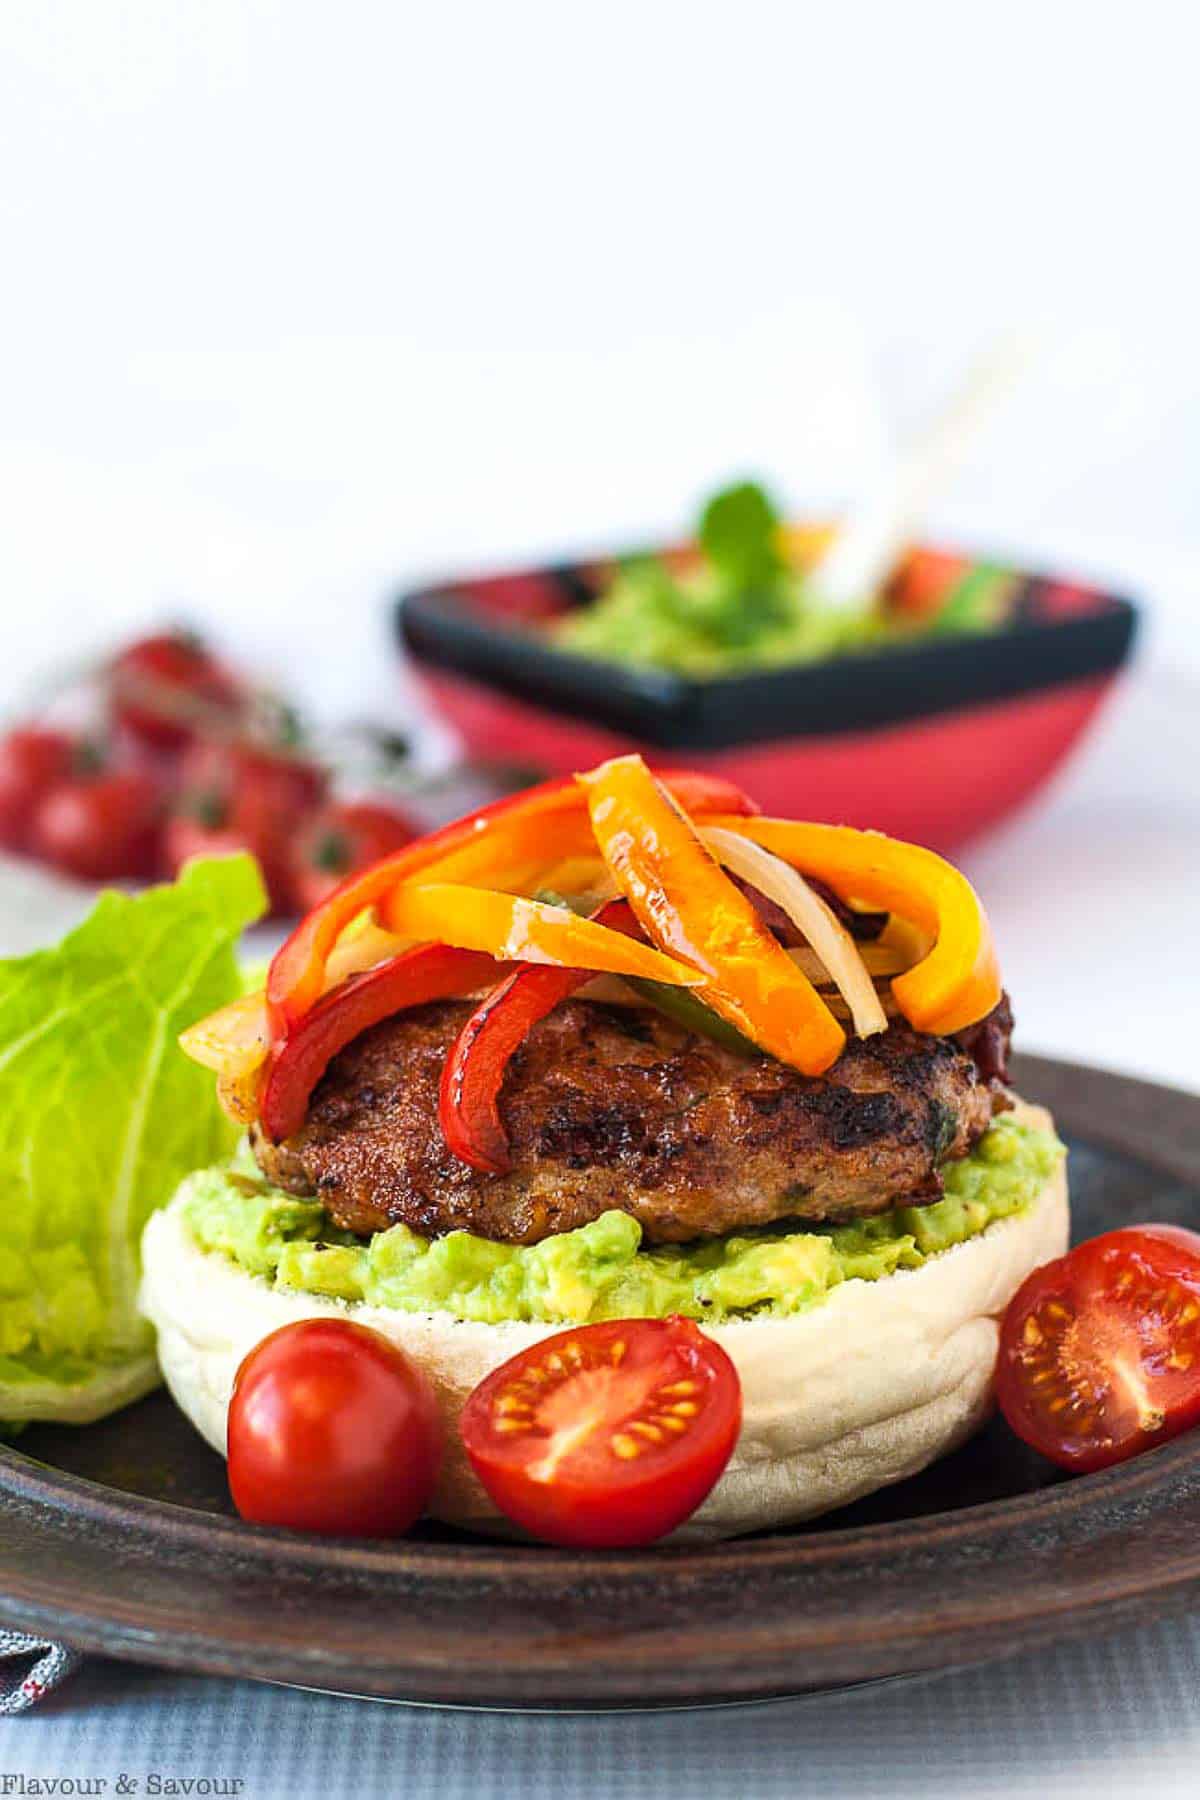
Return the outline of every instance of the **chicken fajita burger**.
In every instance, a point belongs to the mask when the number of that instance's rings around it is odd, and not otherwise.
[[[652,773],[637,755],[520,794],[422,839],[347,881],[299,924],[273,960],[265,986],[191,1026],[181,1041],[191,1057],[214,1070],[223,1107],[245,1130],[234,1158],[191,1174],[145,1229],[142,1301],[174,1399],[223,1453],[238,1370],[266,1338],[296,1321],[350,1321],[382,1336],[422,1371],[445,1447],[428,1508],[438,1519],[485,1533],[532,1527],[540,1503],[574,1506],[585,1484],[618,1511],[629,1481],[663,1485],[687,1453],[710,1463],[684,1531],[716,1537],[804,1520],[913,1473],[964,1441],[990,1411],[1000,1315],[1027,1274],[1067,1245],[1065,1160],[1047,1113],[1020,1100],[1006,1084],[1012,1018],[985,913],[966,878],[933,852],[868,831],[761,816],[742,792],[703,772]],[[709,1372],[718,1360],[730,1391],[722,1451],[706,1438]],[[527,1505],[504,1504],[519,1475]]]

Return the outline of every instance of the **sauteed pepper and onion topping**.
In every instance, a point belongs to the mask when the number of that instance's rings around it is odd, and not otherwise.
[[[576,996],[645,1002],[704,1037],[811,1077],[821,1077],[854,1048],[888,1030],[944,1035],[966,1032],[1001,1002],[1000,977],[987,918],[967,879],[933,853],[874,832],[761,817],[746,796],[723,779],[690,770],[655,775],[633,754],[502,801],[407,846],[344,882],[304,919],[274,957],[264,991],[241,999],[182,1034],[187,1054],[215,1071],[226,1110],[275,1145],[303,1126],[314,1090],[334,1058],[368,1028],[434,1001],[474,997],[444,1057],[437,1112],[445,1144],[461,1164],[498,1175],[510,1165],[500,1101],[507,1068],[535,1025]]]

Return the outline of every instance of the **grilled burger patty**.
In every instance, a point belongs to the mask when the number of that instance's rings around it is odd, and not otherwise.
[[[366,1235],[400,1222],[429,1238],[460,1228],[500,1242],[529,1243],[581,1226],[611,1208],[634,1215],[651,1243],[678,1242],[783,1220],[842,1220],[936,1199],[942,1190],[939,1164],[966,1155],[1006,1100],[1001,1081],[1012,1019],[1006,1001],[961,1040],[926,1036],[899,1022],[877,1037],[852,1041],[827,1075],[810,1079],[768,1057],[745,1058],[651,1010],[570,999],[537,1025],[509,1065],[499,1103],[512,1150],[512,1170],[500,1177],[475,1171],[449,1152],[438,1124],[438,1088],[447,1053],[473,1007],[467,1002],[437,1003],[403,1013],[362,1035],[335,1059],[315,1092],[304,1128],[278,1147],[256,1132],[254,1150],[265,1175],[293,1193],[318,1196],[338,1226]]]

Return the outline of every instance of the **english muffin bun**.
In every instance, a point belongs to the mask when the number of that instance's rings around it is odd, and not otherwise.
[[[835,1287],[820,1305],[796,1316],[751,1318],[706,1328],[735,1361],[743,1386],[744,1420],[740,1440],[722,1480],[678,1536],[711,1539],[802,1521],[907,1477],[965,1441],[989,1413],[999,1316],[1029,1271],[1064,1251],[1068,1237],[1067,1181],[1061,1165],[1031,1207],[913,1269],[875,1281],[849,1280]],[[225,1454],[229,1399],[237,1369],[254,1344],[285,1323],[309,1317],[346,1315],[382,1333],[422,1365],[434,1385],[446,1428],[446,1464],[430,1510],[445,1522],[483,1533],[511,1533],[470,1471],[458,1437],[457,1418],[471,1390],[498,1364],[561,1326],[460,1322],[445,1314],[413,1314],[273,1289],[221,1256],[198,1249],[178,1214],[170,1208],[151,1217],[143,1241],[142,1309],[157,1329],[160,1364],[173,1398],[214,1448]],[[1044,1129],[1052,1125],[1045,1111],[1021,1104],[1016,1116]]]

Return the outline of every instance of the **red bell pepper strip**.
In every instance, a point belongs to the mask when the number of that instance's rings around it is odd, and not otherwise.
[[[582,811],[584,800],[574,779],[567,776],[491,804],[407,846],[369,868],[347,879],[291,933],[272,961],[267,982],[267,1012],[272,1043],[281,1043],[321,997],[326,961],[341,932],[361,912],[375,904],[396,885],[441,862],[469,844],[494,845],[498,861],[514,826],[542,818],[547,826],[547,843],[553,848],[555,822]],[[680,804],[690,812],[730,812],[745,816],[757,810],[741,789],[717,776],[685,770],[665,772],[661,777]]]
[[[322,998],[272,1057],[261,1096],[260,1119],[267,1137],[276,1143],[292,1135],[304,1122],[310,1096],[332,1058],[361,1032],[404,1009],[441,998],[468,993],[495,979],[501,967],[487,954],[437,945],[425,945],[402,953],[349,979]]]
[[[439,1095],[439,1121],[447,1145],[456,1156],[476,1169],[497,1175],[512,1167],[508,1139],[499,1113],[498,1098],[508,1062],[533,1027],[575,991],[595,978],[595,971],[567,967],[529,966],[519,968],[483,999],[461,1029],[444,1066]],[[627,901],[619,899],[608,902],[592,915],[594,922],[640,939],[644,936]]]

